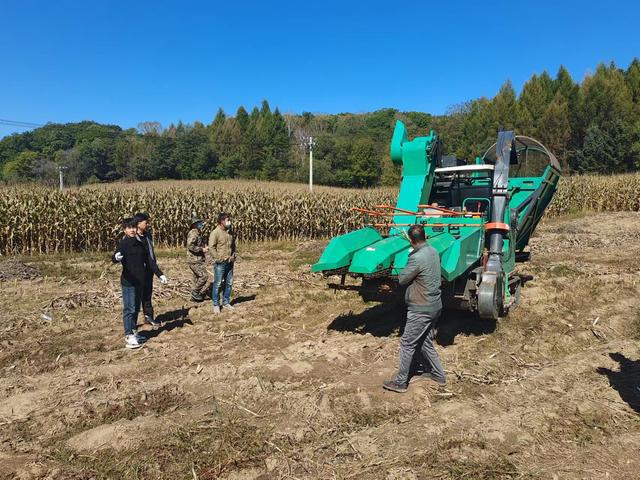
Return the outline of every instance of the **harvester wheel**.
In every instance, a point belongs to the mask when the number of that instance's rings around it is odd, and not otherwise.
[[[495,320],[499,319],[503,311],[503,294],[502,277],[493,272],[483,272],[482,279],[478,289],[478,312],[480,317]]]

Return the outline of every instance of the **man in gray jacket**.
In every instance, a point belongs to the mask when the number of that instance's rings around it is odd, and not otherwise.
[[[440,259],[436,250],[426,243],[424,228],[418,224],[409,228],[408,234],[412,249],[406,266],[400,273],[398,279],[401,286],[406,286],[405,301],[407,305],[407,321],[400,343],[400,362],[399,369],[394,380],[383,382],[383,388],[403,394],[407,390],[412,362],[417,350],[430,366],[430,371],[425,372],[423,376],[441,385],[445,385],[445,374],[438,355],[433,345],[434,327],[441,313],[442,308],[441,295],[441,272]]]

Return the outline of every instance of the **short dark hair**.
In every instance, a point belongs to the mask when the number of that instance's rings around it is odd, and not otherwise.
[[[138,221],[134,218],[136,217],[128,217],[123,219],[122,223],[122,227],[124,228],[137,227]]]
[[[426,241],[426,236],[423,225],[412,225],[408,231],[408,235],[411,240],[415,243],[420,243]]]
[[[227,213],[223,212],[222,212],[218,215],[217,219],[217,223],[219,224],[223,222],[224,220],[232,218],[231,217],[231,215]]]
[[[150,217],[149,216],[146,212],[138,212],[133,217],[137,222],[138,223],[142,221],[148,221]]]

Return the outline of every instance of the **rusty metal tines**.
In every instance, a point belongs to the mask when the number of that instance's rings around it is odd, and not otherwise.
[[[479,227],[482,225],[474,223],[472,224],[462,223],[441,223],[433,224],[429,223],[420,224],[424,227]],[[417,224],[413,223],[380,223],[372,225],[375,227],[409,227]]]

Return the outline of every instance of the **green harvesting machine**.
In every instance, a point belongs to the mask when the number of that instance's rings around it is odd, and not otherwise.
[[[532,234],[554,194],[560,175],[560,166],[555,156],[537,140],[523,136],[517,136],[511,131],[499,131],[496,143],[472,164],[442,154],[442,143],[433,131],[427,136],[408,139],[405,126],[398,120],[393,135],[390,150],[392,162],[402,166],[402,179],[396,206],[379,205],[366,209],[352,209],[363,214],[363,228],[333,238],[312,268],[313,272],[340,276],[342,288],[356,288],[366,300],[387,300],[397,292],[397,276],[408,260],[410,245],[406,232],[412,224],[423,225],[429,243],[440,254],[443,300],[445,308],[455,308],[477,312],[480,317],[496,319],[505,315],[517,303],[522,283],[527,279],[515,271],[516,262],[529,260],[530,252],[525,250]],[[361,285],[348,287],[345,283],[346,275],[362,279]]]

